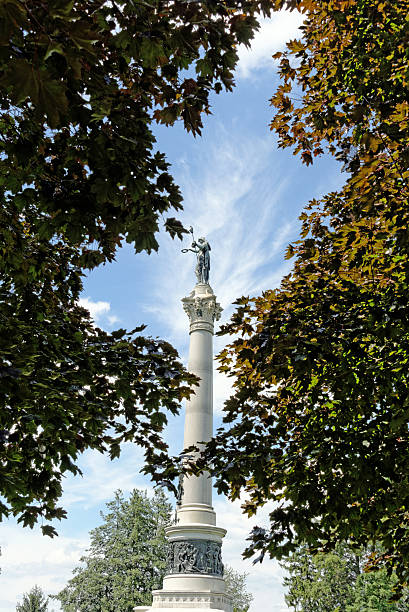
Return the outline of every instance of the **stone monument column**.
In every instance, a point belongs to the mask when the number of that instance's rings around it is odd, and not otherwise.
[[[185,311],[189,317],[190,327],[190,340],[188,370],[200,377],[200,386],[195,389],[195,393],[186,404],[186,410],[184,434],[184,449],[202,442],[206,442],[211,439],[213,432],[213,345],[214,321],[220,318],[221,308],[217,301],[209,284],[198,283],[190,295],[182,300]],[[198,477],[192,476],[184,478],[183,487],[183,494],[177,515],[179,524],[200,523],[216,525],[216,518],[212,506],[212,481],[208,474],[204,474]]]
[[[151,608],[143,607],[134,608],[139,612],[160,609],[172,612],[193,612],[199,609],[217,612],[232,612],[231,597],[226,594],[221,553],[222,539],[226,533],[225,529],[216,526],[216,516],[212,506],[212,479],[207,473],[183,478],[177,507],[175,523],[165,529],[169,544],[168,567],[162,589],[153,592],[153,602]],[[186,405],[184,440],[184,449],[194,445],[199,446],[211,439],[213,432],[213,344],[214,322],[219,319],[222,310],[208,282],[210,263],[209,252],[211,246],[202,238],[192,244],[192,249],[197,255],[196,275],[198,282],[189,296],[182,299],[184,309],[188,315],[190,327],[189,370],[200,378],[200,383]]]

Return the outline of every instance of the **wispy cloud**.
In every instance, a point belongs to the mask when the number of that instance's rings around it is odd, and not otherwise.
[[[120,321],[119,317],[115,315],[109,315],[108,318],[108,322],[110,326],[112,326]]]
[[[177,176],[185,197],[182,219],[186,226],[193,224],[196,236],[206,236],[212,246],[210,281],[223,308],[221,324],[229,319],[234,309],[232,303],[241,295],[256,295],[267,289],[276,287],[291,267],[282,257],[288,243],[294,235],[299,222],[286,215],[282,202],[292,175],[283,172],[276,161],[270,138],[250,138],[238,129],[227,132],[222,125],[217,125],[217,136],[212,137],[211,142],[195,159],[180,160]],[[166,335],[186,359],[188,342],[188,321],[180,301],[195,284],[194,268],[195,258],[193,253],[182,254],[178,246],[164,235],[158,257],[160,273],[156,279],[158,289],[147,309],[165,327]],[[215,410],[219,413],[231,390],[230,380],[225,376],[215,371]],[[224,338],[215,337],[215,352],[219,351],[226,342]],[[187,237],[185,247],[189,244]]]
[[[294,38],[299,37],[301,33],[299,29],[303,21],[302,15],[297,11],[290,12],[283,11],[276,13],[272,18],[262,20],[260,28],[251,44],[250,50],[243,45],[239,48],[239,55],[238,74],[239,78],[248,78],[253,76],[262,69],[273,67],[273,62],[272,55],[278,51],[284,49],[286,42]]]
[[[83,297],[78,300],[79,305],[88,310],[94,322],[102,327],[111,327],[120,320],[116,315],[110,314],[111,306],[109,302],[105,301],[94,301],[89,297]]]
[[[295,225],[279,212],[285,189],[291,177],[281,171],[277,163],[273,163],[273,152],[270,138],[251,138],[237,130],[229,133],[220,125],[210,145],[193,160],[188,163],[181,159],[176,174],[184,194],[184,212],[180,216],[186,225],[193,225],[197,236],[205,236],[210,240],[212,265],[210,282],[215,289],[219,300],[225,309],[222,320],[226,320],[233,310],[228,306],[241,294],[252,294],[277,285],[289,267],[279,255],[283,252]],[[187,319],[180,304],[181,297],[195,284],[193,253],[183,254],[170,239],[163,235],[158,257],[161,273],[156,279],[158,290],[147,310],[155,314],[169,330],[171,339],[177,343],[186,340]],[[269,167],[273,170],[264,172]]]
[[[86,510],[90,508],[112,499],[114,491],[120,489],[125,493],[129,493],[134,488],[139,486],[144,489],[151,490],[152,486],[147,486],[146,482],[140,474],[140,470],[143,463],[143,451],[134,444],[130,443],[121,444],[121,454],[120,459],[111,460],[107,454],[102,454],[95,451],[87,451],[81,458],[79,465],[85,477],[75,476],[70,476],[66,478],[63,484],[64,493],[61,502],[64,508],[69,509],[76,505]]]

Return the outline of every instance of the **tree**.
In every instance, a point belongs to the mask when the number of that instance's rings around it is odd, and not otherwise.
[[[16,612],[47,612],[48,608],[48,599],[43,592],[41,588],[35,585],[29,592],[23,595],[23,600],[21,604],[17,604],[16,608]]]
[[[107,503],[107,513],[101,513],[103,523],[90,532],[90,547],[86,556],[80,557],[83,565],[74,569],[74,577],[70,579],[66,587],[54,598],[60,601],[62,608],[65,612],[74,612],[79,609],[83,612],[131,612],[136,605],[151,604],[151,589],[160,588],[166,567],[166,545],[164,529],[169,520],[171,508],[162,491],[157,491],[153,497],[149,498],[146,493],[133,489],[129,499],[125,499],[121,491],[116,491],[114,500]]]
[[[76,461],[80,453],[89,448],[109,453],[112,459],[119,455],[121,442],[132,440],[150,453],[153,448],[166,449],[161,434],[169,412],[178,413],[181,397],[190,395],[189,385],[195,380],[186,374],[175,350],[168,343],[140,335],[143,326],[130,332],[123,330],[108,333],[93,326],[88,312],[77,304],[80,286],[78,271],[66,255],[67,247],[60,242],[43,246],[40,250],[27,238],[25,247],[28,259],[42,260],[42,276],[36,279],[35,264],[31,283],[13,281],[11,276],[4,278],[0,290],[4,316],[0,321],[0,344],[3,360],[0,421],[1,441],[0,486],[3,499],[0,503],[0,514],[16,514],[24,524],[32,526],[41,515],[47,520],[65,517],[65,511],[56,505],[62,491],[61,482],[65,472],[80,473]],[[52,536],[56,529],[44,523],[43,532]]]
[[[229,566],[225,566],[224,573],[224,579],[226,583],[226,591],[232,598],[233,612],[247,612],[253,599],[253,595],[247,591],[246,580],[247,574],[235,570]]]
[[[101,252],[86,255],[86,261],[111,258],[122,238],[134,244],[136,251],[157,249],[156,234],[159,217],[171,208],[180,209],[180,194],[167,171],[163,155],[153,152],[154,139],[151,128],[154,120],[170,125],[180,118],[187,129],[197,135],[202,127],[202,114],[209,112],[209,93],[231,90],[234,83],[232,71],[238,60],[237,43],[248,44],[258,26],[256,13],[271,11],[268,0],[229,2],[178,2],[162,0],[106,3],[96,0],[49,0],[45,2],[8,0],[1,5],[0,66],[3,187],[7,202],[16,204],[20,214],[30,202],[41,215],[40,237],[49,238],[62,230],[67,241],[74,245],[96,240]],[[182,226],[171,221],[165,227],[173,234],[182,232]]]
[[[173,217],[164,216],[181,209],[181,195],[172,178],[164,155],[156,150],[152,127],[154,121],[170,125],[180,119],[193,134],[200,133],[203,114],[210,112],[209,93],[232,89],[238,43],[248,44],[259,25],[255,14],[270,11],[269,1],[209,2],[66,0],[7,0],[0,5],[0,228],[0,407],[0,493],[0,518],[11,514],[30,527],[41,517],[49,520],[66,516],[58,504],[64,472],[80,473],[76,461],[82,451],[93,448],[117,457],[122,440],[133,440],[146,449],[148,462],[151,451],[167,449],[160,435],[169,413],[176,413],[195,379],[187,375],[170,344],[142,336],[143,325],[128,333],[122,330],[109,334],[93,326],[87,312],[77,305],[84,271],[112,260],[123,240],[133,244],[136,252],[158,249],[157,235],[161,221],[172,237],[183,235],[184,227]],[[43,531],[51,536],[56,530],[45,523]]]
[[[301,40],[289,42],[287,51],[277,55],[282,82],[271,101],[277,111],[270,127],[278,133],[280,146],[291,146],[307,165],[326,148],[342,162],[347,173],[344,188],[308,205],[302,215],[301,238],[288,248],[287,257],[294,257],[293,269],[277,290],[266,290],[260,297],[239,299],[230,323],[220,333],[234,337],[220,356],[220,369],[233,377],[235,392],[225,405],[225,427],[219,430],[197,467],[211,469],[220,491],[235,499],[245,493],[244,511],[250,515],[269,500],[274,504],[269,526],[254,528],[246,556],[271,554],[279,559],[295,550],[300,540],[313,549],[328,552],[341,540],[360,546],[379,542],[382,551],[369,560],[370,567],[395,568],[401,583],[409,578],[408,396],[407,364],[409,360],[408,277],[409,176],[408,29],[408,1],[352,0],[277,2],[274,7],[297,6],[305,14]]]
[[[391,603],[390,599],[397,580],[395,575],[388,576],[386,569],[383,568],[378,571],[367,573],[362,573],[358,578],[354,590],[354,595],[350,604],[345,607],[346,612],[393,612],[395,611],[404,612],[409,610],[408,596],[406,591],[401,600],[395,603]]]
[[[305,546],[301,546],[281,565],[288,571],[288,575],[284,579],[284,584],[288,589],[285,599],[287,604],[299,612],[389,612],[399,611],[403,612],[409,609],[406,589],[402,599],[396,603],[390,603],[397,581],[396,575],[389,576],[384,568],[374,572],[363,572],[365,561],[369,555],[368,551],[358,553],[341,544],[334,551],[312,555]]]
[[[355,583],[360,573],[360,565],[359,558],[345,548],[340,547],[335,551],[326,554],[322,553],[311,555],[306,547],[301,546],[281,565],[287,570],[289,575],[284,578],[284,584],[288,589],[285,599],[287,604],[295,610],[301,612],[337,612],[344,611],[353,597]]]

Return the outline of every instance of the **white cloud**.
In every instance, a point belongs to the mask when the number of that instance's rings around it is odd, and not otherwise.
[[[87,309],[90,313],[92,318],[97,322],[102,316],[110,311],[110,303],[103,301],[98,301],[94,302],[88,297],[84,298],[80,298],[78,302],[80,306]]]
[[[120,320],[116,315],[109,314],[111,309],[110,303],[106,301],[94,301],[89,297],[87,297],[78,299],[78,304],[89,311],[92,318],[98,325],[111,327]]]
[[[12,524],[2,526],[0,542],[2,552],[1,563],[2,572],[1,577],[0,610],[15,611],[16,603],[22,600],[23,594],[29,591],[36,583],[47,594],[56,594],[63,588],[70,577],[73,567],[78,564],[80,556],[84,553],[88,543],[88,539],[60,537],[52,539],[42,535],[39,527],[32,530],[22,528]],[[59,604],[50,601],[50,610],[60,610]]]
[[[284,49],[286,42],[294,38],[300,37],[301,33],[299,29],[303,21],[302,15],[297,11],[283,11],[274,14],[272,18],[262,20],[260,28],[251,44],[251,48],[246,48],[243,44],[239,50],[238,76],[242,78],[247,78],[254,75],[255,71],[273,66],[273,62],[272,55],[276,52]]]

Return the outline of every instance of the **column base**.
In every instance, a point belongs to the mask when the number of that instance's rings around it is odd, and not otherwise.
[[[178,524],[169,526],[165,528],[166,537],[169,542],[180,541],[178,540],[196,539],[196,538],[215,541],[221,544],[222,540],[226,533],[225,529],[212,524],[194,523],[188,524]]]
[[[207,504],[197,503],[185,503],[179,507],[177,511],[177,524],[180,525],[199,524],[216,525],[216,515],[212,507]]]
[[[195,612],[198,610],[210,610],[213,612],[232,612],[232,600],[230,596],[224,593],[195,592],[197,593],[182,591],[161,591],[153,591],[153,601],[150,607],[141,606],[133,608],[135,612],[149,612],[157,610],[164,612],[176,612],[180,610],[184,612]]]
[[[153,591],[153,598],[152,609],[180,609],[184,610],[189,609],[198,610],[196,609],[209,610],[220,610],[224,612],[232,612],[232,601],[230,596],[223,593],[196,592],[176,591]]]

